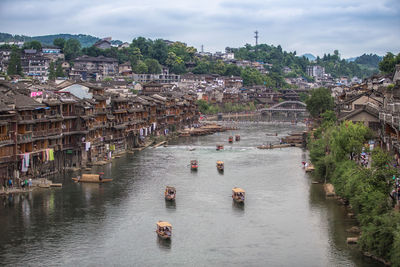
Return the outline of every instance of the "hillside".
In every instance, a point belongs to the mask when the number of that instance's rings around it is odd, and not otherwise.
[[[93,45],[96,41],[100,40],[100,38],[89,35],[81,34],[57,34],[51,35],[35,36],[29,37],[31,36],[19,35],[14,35],[6,33],[0,33],[0,42],[15,41],[25,41],[25,42],[29,41],[36,40],[40,42],[44,45],[52,45],[54,40],[54,39],[58,38],[71,39],[76,39],[80,42],[82,47],[89,47]],[[113,40],[112,43],[115,44],[121,44],[122,42],[118,40]]]

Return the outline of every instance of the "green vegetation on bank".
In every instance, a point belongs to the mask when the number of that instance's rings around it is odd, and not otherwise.
[[[221,112],[225,113],[232,112],[237,112],[252,111],[256,110],[256,105],[252,102],[245,104],[239,104],[225,103],[224,105],[210,104],[208,103],[204,100],[198,100],[197,102],[199,109],[199,110],[202,114],[213,115],[211,114],[216,114]]]
[[[372,152],[372,164],[369,169],[361,166],[357,163],[365,143],[372,137],[370,129],[361,124],[357,124],[347,121],[338,125],[330,123],[321,126],[314,135],[315,139],[309,145],[311,160],[315,167],[315,175],[322,181],[330,182],[334,185],[336,193],[341,197],[348,200],[360,224],[362,233],[359,244],[362,250],[392,262],[393,266],[400,266],[400,238],[399,234],[400,228],[400,214],[393,209],[394,204],[388,195],[392,189],[392,178],[398,171],[390,165],[390,156],[379,148],[375,148]]]
[[[391,164],[390,156],[377,146],[371,151],[372,163],[370,167],[363,167],[358,163],[362,152],[369,152],[368,140],[373,139],[373,134],[369,128],[360,123],[355,124],[349,121],[337,124],[333,115],[333,110],[326,110],[324,113],[313,116],[320,119],[321,124],[319,128],[315,130],[309,144],[310,158],[315,168],[315,178],[323,182],[328,182],[333,184],[338,195],[348,201],[357,217],[362,231],[359,244],[361,249],[386,260],[391,261],[393,266],[400,266],[400,214],[393,209],[395,202],[388,196],[393,187],[392,175],[397,175],[397,171]],[[313,93],[310,98],[316,97]],[[330,100],[322,100],[325,102]]]

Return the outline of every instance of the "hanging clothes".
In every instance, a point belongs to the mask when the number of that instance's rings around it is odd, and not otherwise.
[[[50,161],[54,161],[54,150],[53,149],[49,149],[49,159]]]
[[[143,136],[143,128],[140,128],[140,136]]]
[[[147,132],[148,130],[149,129],[145,128],[145,134],[143,135],[147,136]]]
[[[154,122],[153,125],[153,130],[156,130],[156,122]]]
[[[85,150],[88,151],[89,151],[91,144],[90,142],[86,142],[85,145]]]
[[[109,150],[109,144],[105,144],[106,151],[107,150]]]
[[[22,162],[21,171],[23,172],[27,172],[29,165],[29,153],[25,153],[22,158]]]

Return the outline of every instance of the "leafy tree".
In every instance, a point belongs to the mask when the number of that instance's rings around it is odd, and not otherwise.
[[[393,53],[389,52],[384,56],[382,61],[379,64],[379,68],[382,72],[387,73],[393,73],[395,70],[395,66],[396,64],[400,64],[400,52],[396,57]]]
[[[310,97],[306,99],[305,103],[307,104],[307,109],[312,117],[316,118],[318,117],[323,113],[328,110],[333,110],[334,106],[334,101],[332,96],[331,95],[329,90],[323,87],[312,90],[311,95]]]
[[[192,72],[195,74],[205,74],[210,73],[210,69],[211,69],[209,61],[203,60],[199,62],[196,67],[193,68]]]
[[[146,64],[148,71],[147,73],[156,74],[161,73],[161,67],[159,63],[156,59],[151,59],[149,58],[144,61],[145,65]]]
[[[13,47],[10,56],[10,58],[7,71],[8,75],[22,75],[21,58],[19,49],[15,47]]]
[[[222,75],[226,72],[226,68],[224,62],[221,60],[217,60],[212,66],[212,71],[217,74]]]
[[[241,74],[241,68],[234,64],[230,64],[226,65],[226,66],[224,75],[227,76],[240,76]]]
[[[79,56],[80,54],[81,45],[78,40],[74,39],[69,39],[65,42],[64,49],[64,53],[66,60],[71,60]]]
[[[152,58],[157,60],[160,64],[165,64],[168,54],[168,48],[165,42],[161,39],[158,39],[154,41],[151,52],[151,56]]]
[[[60,64],[58,64],[55,72],[56,77],[65,77],[65,74],[62,68],[62,65]]]
[[[34,49],[38,51],[40,51],[42,48],[41,42],[33,40],[35,41],[25,42],[25,44],[24,42],[23,49]]]
[[[54,81],[56,79],[56,75],[55,71],[54,64],[53,62],[50,62],[49,71],[49,80]]]
[[[265,79],[261,73],[257,70],[252,68],[247,67],[244,69],[242,69],[241,74],[242,80],[243,78],[243,83],[245,86],[252,85],[260,85],[264,84],[265,80]]]
[[[148,57],[151,55],[152,51],[152,44],[153,42],[149,39],[147,39],[143,37],[139,37],[134,39],[130,45],[131,48],[139,48],[139,49],[141,53],[144,57]]]
[[[133,66],[133,72],[139,74],[143,74],[148,73],[148,69],[146,64],[143,61],[139,60],[136,65]]]
[[[65,42],[66,42],[64,38],[56,38],[55,40],[54,38],[53,44],[58,47],[62,49],[64,48]]]

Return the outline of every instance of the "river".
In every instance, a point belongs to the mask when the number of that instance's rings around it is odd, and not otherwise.
[[[377,266],[377,262],[371,262],[355,249],[345,244],[346,230],[355,224],[354,220],[347,218],[345,210],[333,200],[326,200],[322,186],[311,184],[311,180],[301,167],[301,162],[307,158],[306,151],[295,147],[270,150],[257,150],[257,145],[279,142],[279,138],[290,132],[304,129],[301,125],[258,123],[241,123],[240,130],[199,137],[185,137],[170,143],[167,147],[150,148],[116,159],[110,164],[93,171],[104,171],[105,175],[114,179],[110,184],[77,184],[70,181],[70,174],[55,180],[63,183],[63,187],[0,198],[0,265],[41,266],[279,266]],[[172,241],[158,240],[154,226],[159,219],[169,221],[173,227]],[[230,190],[236,186],[246,189],[246,200],[243,206],[233,204]],[[165,202],[163,192],[166,185],[176,186],[177,198],[174,204]],[[219,174],[215,167],[217,159],[225,161],[225,173]],[[191,159],[199,160],[199,171],[190,172],[189,163]],[[228,135],[241,134],[241,141],[228,144]],[[215,151],[216,143],[225,143],[224,151]],[[196,150],[189,151],[189,146]]]

